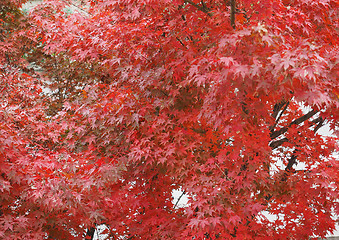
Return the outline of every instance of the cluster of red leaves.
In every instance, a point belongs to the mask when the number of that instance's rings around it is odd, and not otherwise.
[[[125,0],[85,1],[70,14],[69,7],[71,2],[52,0],[36,7],[28,16],[22,16],[17,8],[21,3],[6,1],[0,21],[1,104],[0,185],[0,237],[4,239],[81,239],[86,229],[104,223],[111,239],[301,239],[325,235],[334,229],[335,215],[338,211],[338,162],[335,158],[338,132],[338,3],[334,0],[265,1]],[[186,206],[178,208],[172,197],[172,191],[179,189],[184,190],[189,200]],[[324,137],[316,132],[325,123],[336,137]],[[275,219],[268,219],[263,211],[275,215]],[[303,170],[296,170],[296,164],[303,164]]]

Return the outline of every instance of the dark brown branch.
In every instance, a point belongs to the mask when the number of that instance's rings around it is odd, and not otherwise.
[[[272,149],[273,150],[277,148],[283,144],[283,143],[288,142],[288,139],[286,138],[281,139],[276,141],[271,142],[269,145]]]
[[[213,14],[211,13],[209,8],[202,2],[202,5],[197,4],[190,0],[185,0],[184,2],[191,4],[193,6],[199,10],[207,14],[207,15],[211,17]]]
[[[270,134],[271,139],[274,139],[279,136],[287,132],[288,128],[292,126],[293,125],[297,125],[309,119],[317,113],[318,113],[318,110],[311,110],[311,111],[299,118],[293,121],[286,127],[284,127],[276,131],[271,132],[271,136]]]
[[[201,3],[202,7],[208,9],[208,8],[203,0],[201,0]]]
[[[317,125],[314,130],[314,134],[315,133],[323,126],[325,120],[321,117],[319,117],[313,121],[312,122],[316,124],[317,124]]]
[[[91,228],[88,228],[86,233],[85,240],[93,240],[94,238],[95,228],[93,227],[89,227]]]
[[[297,157],[295,153],[296,153],[296,149],[293,154],[288,161],[288,163],[285,169],[285,171],[282,177],[281,181],[286,181],[287,179],[288,173],[291,172],[293,165],[297,163],[296,162]]]
[[[303,116],[297,119],[292,122],[291,122],[290,126],[294,124],[297,125],[307,120],[313,116],[317,113],[318,113],[318,110],[314,110],[313,108],[313,110],[309,112]]]
[[[296,161],[297,157],[294,153],[290,158],[287,165],[285,169],[285,171],[291,171],[292,168],[295,163],[296,165]]]
[[[249,114],[249,111],[246,106],[248,105],[246,103],[242,101],[241,104],[242,109],[245,114]]]
[[[273,110],[272,116],[275,120],[276,119],[278,114],[281,109],[286,103],[286,101],[282,101],[280,102],[275,104]]]
[[[274,125],[270,127],[271,132],[275,131],[274,130],[274,129],[280,120],[280,119],[285,111],[286,111],[289,104],[289,101],[285,102],[284,100],[283,102],[281,102],[278,106],[276,104],[274,111],[274,114],[273,115],[276,120],[275,121]],[[281,109],[284,105],[284,109],[280,112],[280,111]],[[276,106],[278,107],[276,109]],[[277,115],[279,114],[279,116]],[[281,114],[278,113],[281,112],[279,113]]]
[[[201,128],[192,128],[193,131],[200,134],[206,134],[206,130]]]
[[[182,46],[186,48],[186,47],[182,41],[177,37],[176,38]]]
[[[230,8],[231,6],[230,13],[230,20],[232,28],[235,29],[235,19],[236,7],[235,0],[231,0],[230,3]]]
[[[287,138],[283,138],[275,141],[272,141],[269,145],[272,149],[273,150],[277,148],[283,144],[283,143],[288,142],[288,140]],[[312,121],[313,124],[317,124],[313,131],[315,133],[322,127],[325,120],[321,117],[318,117]],[[285,112],[287,105],[286,103],[284,110]],[[276,122],[277,123],[280,117],[279,116]],[[281,114],[280,115],[281,117]]]
[[[181,195],[180,195],[173,208],[175,209],[177,206],[179,202],[183,196],[186,192],[184,190]]]

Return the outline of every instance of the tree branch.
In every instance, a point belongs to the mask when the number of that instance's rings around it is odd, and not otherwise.
[[[294,153],[289,160],[287,165],[285,169],[285,171],[281,179],[281,181],[285,181],[287,180],[288,172],[290,172],[293,166],[296,162],[296,159],[297,157]]]
[[[178,40],[180,44],[187,49],[187,48],[181,40],[177,37],[176,36],[177,42]]]
[[[323,126],[325,119],[321,118],[323,117],[319,117],[313,121],[312,122],[316,124],[317,124],[317,125],[314,130],[314,134],[315,133]]]
[[[230,20],[232,28],[235,29],[235,12],[236,14],[235,0],[230,0],[230,8],[231,6],[230,13]]]
[[[288,142],[288,139],[286,138],[282,138],[282,139],[275,141],[271,142],[269,145],[272,149],[273,150],[277,148],[283,144],[283,143]]]
[[[275,120],[276,119],[278,114],[281,109],[286,103],[286,101],[282,101],[280,102],[275,104],[273,110],[272,116]]]
[[[175,209],[177,206],[182,197],[186,192],[184,190],[181,195],[180,195],[173,208]]]
[[[293,125],[297,125],[309,119],[317,113],[318,113],[318,110],[311,110],[311,111],[299,118],[293,121],[286,127],[284,127],[276,131],[271,132],[270,136],[272,140],[284,133],[287,132],[288,128],[292,126]]]
[[[296,162],[297,156],[296,157],[295,152],[290,158],[287,165],[285,169],[285,171],[289,171],[287,172],[291,171],[291,170],[293,166]]]
[[[269,145],[272,149],[273,150],[277,148],[283,144],[284,143],[290,141],[286,138],[284,138],[274,141],[272,141]],[[315,133],[322,127],[325,120],[321,117],[318,117],[312,121],[313,124],[317,124],[313,131]],[[286,103],[285,107],[278,118],[274,126],[271,127],[274,129],[274,127],[277,123],[279,119],[282,114],[286,109],[287,108],[287,104]],[[293,121],[292,123],[289,125],[292,125]],[[282,129],[278,130],[281,131]],[[271,132],[273,133],[272,130]]]
[[[224,172],[216,162],[216,165],[220,171],[225,177],[225,179],[228,179],[228,177],[226,173],[225,174],[225,170]]]
[[[191,4],[193,6],[199,10],[205,13],[209,16],[210,16],[210,17],[214,15],[211,13],[209,8],[202,2],[202,6],[193,2],[194,1],[188,0],[186,0],[183,2]]]
[[[286,102],[284,101],[279,104],[280,105],[275,105],[274,110],[274,112],[272,116],[276,119],[274,125],[270,127],[271,132],[273,132],[274,128],[275,128],[284,112],[286,111],[289,104],[289,101]],[[284,109],[280,112],[280,111],[281,109],[284,105]],[[279,116],[277,115],[279,114]],[[281,114],[278,113],[281,112],[279,113]]]
[[[94,238],[95,228],[93,227],[89,227],[91,228],[88,228],[86,233],[85,240],[93,240]]]

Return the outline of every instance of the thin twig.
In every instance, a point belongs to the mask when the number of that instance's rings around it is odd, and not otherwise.
[[[181,40],[177,37],[176,38],[182,46],[186,48],[187,50],[187,48]]]
[[[175,209],[182,197],[186,192],[184,190],[181,195],[180,195],[173,208]]]
[[[225,177],[227,179],[228,178],[224,171],[223,171],[217,163],[215,163],[215,164]]]

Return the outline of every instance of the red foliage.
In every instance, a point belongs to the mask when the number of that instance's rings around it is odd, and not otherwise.
[[[338,140],[338,2],[334,0],[259,1],[131,0],[87,1],[70,13],[68,1],[52,0],[38,6],[28,15],[22,15],[18,9],[22,2],[4,1],[0,16],[0,62],[1,66],[0,147],[0,239],[89,239],[93,236],[95,223],[110,227],[104,231],[113,239],[289,239],[306,239],[325,235],[334,230],[335,216],[338,212],[338,162],[336,153]],[[183,190],[189,199],[187,205],[178,207],[172,198],[172,191]],[[323,137],[317,130],[326,124],[333,133],[331,137]],[[272,213],[275,218],[267,218],[264,212]]]

